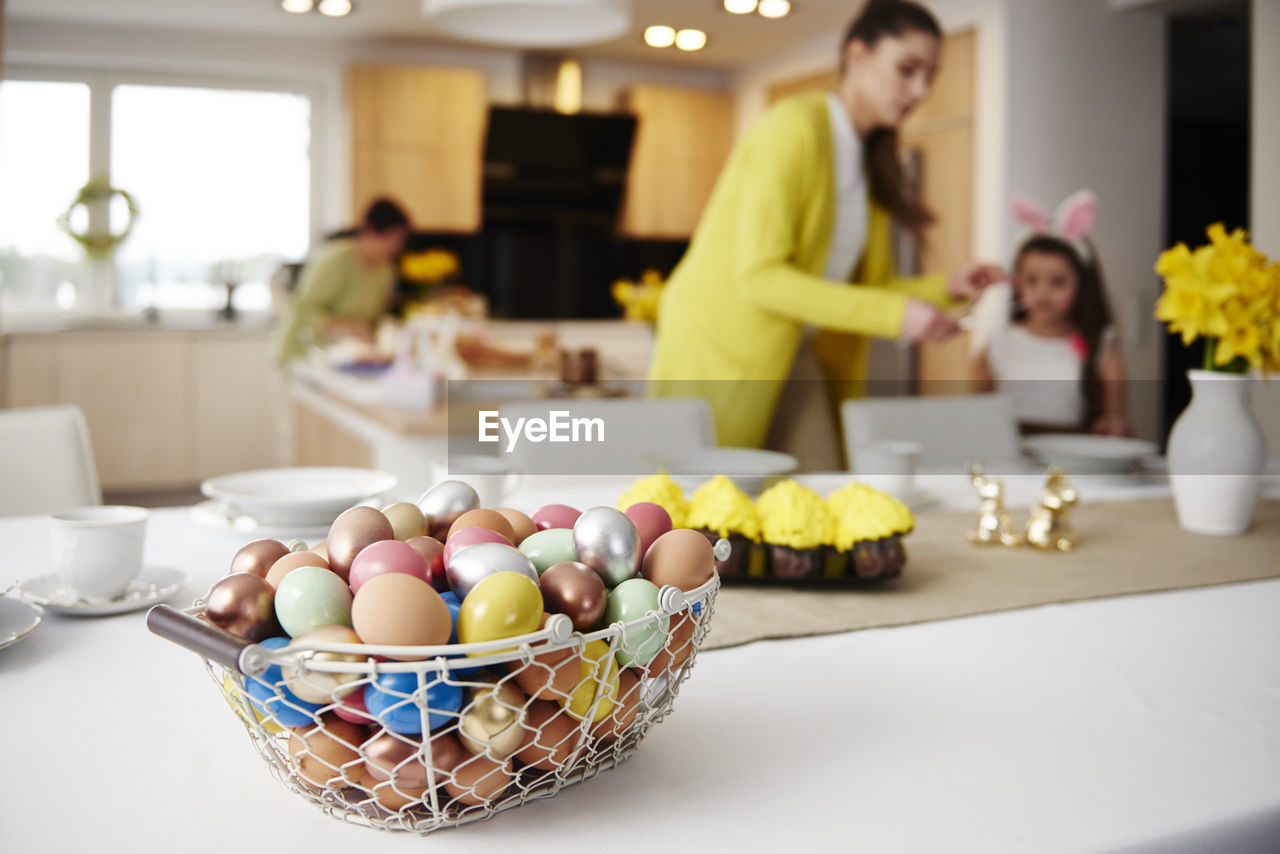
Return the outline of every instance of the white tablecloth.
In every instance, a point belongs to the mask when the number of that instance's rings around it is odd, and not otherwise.
[[[140,613],[88,620],[49,615],[35,634],[0,652],[0,851],[249,852],[453,851],[520,852],[693,850],[927,852],[1280,852],[1280,580],[1061,605],[890,629],[750,645],[702,654],[674,709],[627,763],[551,798],[426,840],[340,824],[288,791],[271,777],[193,654],[148,634]],[[193,583],[174,600],[185,605],[221,575],[246,535],[210,529],[176,508],[154,512],[149,531],[147,562],[191,571]],[[0,519],[1,571],[28,578],[48,572],[50,551],[43,518]],[[605,482],[554,491],[567,504],[612,501],[622,484]],[[1149,494],[1150,484],[1100,485],[1093,495]],[[531,510],[551,497],[535,490],[511,502]],[[962,486],[946,486],[958,501]]]

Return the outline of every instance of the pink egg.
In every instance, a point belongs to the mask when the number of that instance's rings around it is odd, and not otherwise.
[[[348,722],[358,724],[369,724],[375,719],[369,714],[365,705],[363,690],[356,690],[343,697],[341,701],[334,706],[332,710],[339,718]]]
[[[642,556],[656,539],[673,528],[673,524],[668,512],[658,504],[650,502],[639,502],[628,507],[624,512],[637,528],[640,536],[640,552]]]
[[[570,506],[559,504],[551,504],[543,507],[532,514],[531,518],[539,531],[553,528],[572,528],[582,512]]]
[[[360,550],[352,561],[348,580],[353,593],[358,592],[362,585],[372,578],[387,573],[399,573],[414,576],[430,583],[430,573],[427,562],[417,550],[403,542],[392,540],[382,540],[370,544]]]
[[[477,526],[458,530],[446,541],[443,551],[444,563],[447,565],[452,555],[464,547],[481,543],[499,543],[511,546],[512,542],[498,532],[491,529]]]

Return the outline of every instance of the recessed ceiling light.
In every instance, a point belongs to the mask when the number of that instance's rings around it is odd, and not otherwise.
[[[757,6],[757,0],[723,0],[723,5],[725,10],[733,14],[749,14],[755,11]]]
[[[313,7],[313,0],[281,0],[282,9],[287,12],[298,14],[302,14],[310,12]]]
[[[791,5],[790,0],[759,0],[758,11],[761,16],[767,18],[776,19],[784,17],[790,13],[791,9]]]
[[[676,39],[676,32],[671,26],[656,25],[646,28],[644,35],[645,42],[651,47],[660,48],[668,47],[675,43]]]
[[[341,17],[349,14],[352,10],[352,4],[351,0],[320,0],[318,7],[318,11],[327,16],[334,17]]]
[[[694,51],[702,49],[707,44],[707,37],[704,31],[696,29],[682,29],[675,34],[675,44],[677,48],[687,51]]]

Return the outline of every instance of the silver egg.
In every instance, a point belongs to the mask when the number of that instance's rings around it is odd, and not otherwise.
[[[432,531],[447,530],[459,516],[470,510],[477,509],[481,506],[479,496],[472,486],[462,481],[454,480],[446,480],[435,484],[422,494],[416,503],[420,511],[424,514]]]
[[[612,588],[635,575],[640,566],[641,557],[639,533],[635,525],[624,513],[611,507],[602,506],[592,508],[582,513],[575,523],[573,529],[573,539],[580,561],[596,571],[608,587]]]
[[[485,577],[500,572],[517,572],[525,575],[537,584],[539,578],[536,568],[526,556],[514,547],[500,543],[479,543],[459,549],[446,563],[445,574],[451,588],[460,601]]]

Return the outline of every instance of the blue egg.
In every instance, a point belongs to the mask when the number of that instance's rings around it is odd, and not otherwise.
[[[702,604],[701,601],[697,601],[692,604],[692,611],[695,617],[699,616],[702,608]]]
[[[420,709],[411,697],[418,687],[418,676],[413,673],[383,673],[365,687],[364,699],[367,710],[387,729],[400,734],[417,735],[423,733]],[[435,730],[448,723],[462,706],[462,688],[436,678],[426,687],[426,700],[429,711],[428,720],[430,729]]]
[[[253,705],[262,715],[274,718],[281,726],[292,727],[308,725],[317,722],[315,713],[322,709],[321,705],[304,701],[295,696],[284,684],[281,666],[272,663],[262,675],[247,678],[247,692]],[[261,641],[259,645],[270,650],[277,650],[289,645],[290,639],[286,637],[276,637]]]
[[[459,613],[461,605],[460,601],[455,593],[449,591],[440,594],[449,611],[452,621],[452,633],[448,643],[458,643],[457,627]],[[480,667],[456,668],[451,667],[450,674],[461,677],[470,677],[482,672],[486,668]]]

